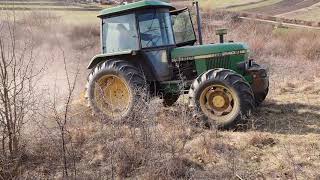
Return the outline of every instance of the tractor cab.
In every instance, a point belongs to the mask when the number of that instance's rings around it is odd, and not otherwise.
[[[159,8],[155,9],[146,9],[138,11],[127,13],[113,17],[102,17],[102,47],[103,53],[117,53],[127,51],[138,51],[144,49],[157,48],[162,47],[173,46],[175,45],[171,23],[169,11],[167,8]]]
[[[140,1],[140,2],[123,5],[113,8],[104,10],[99,16],[102,20],[102,29],[101,33],[102,41],[102,53],[106,54],[111,53],[119,53],[129,51],[137,51],[145,49],[187,45],[193,45],[196,41],[196,39],[190,14],[188,9],[177,10],[169,4],[159,1]]]

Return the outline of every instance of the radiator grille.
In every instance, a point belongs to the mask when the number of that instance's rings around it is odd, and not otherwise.
[[[208,59],[207,58],[206,64],[208,69],[219,68],[230,68],[231,65],[230,56],[224,56],[220,57],[216,57]]]

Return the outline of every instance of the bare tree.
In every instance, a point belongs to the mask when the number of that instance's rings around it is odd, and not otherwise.
[[[66,178],[70,176],[69,171],[70,166],[69,165],[68,158],[70,153],[72,153],[74,149],[73,150],[73,146],[72,142],[67,141],[71,139],[70,134],[67,128],[68,122],[71,117],[70,112],[72,100],[74,95],[75,91],[76,84],[79,73],[79,63],[77,66],[73,77],[72,77],[69,69],[68,69],[64,50],[63,50],[60,45],[60,50],[62,54],[63,63],[64,67],[66,81],[67,87],[67,93],[63,102],[62,107],[63,111],[59,111],[57,99],[58,99],[55,92],[53,101],[53,105],[54,119],[58,127],[60,136],[61,143],[60,145],[62,153],[63,171],[63,176]],[[73,175],[75,179],[77,175],[76,168],[76,164],[73,153],[71,155],[71,161],[73,168]]]
[[[37,70],[38,65],[36,63],[34,56],[34,45],[32,39],[27,36],[28,32],[25,32],[25,39],[17,39],[17,24],[14,16],[7,15],[7,21],[2,21],[0,24],[0,123],[1,153],[1,157],[11,162],[14,160],[19,161],[20,150],[21,146],[20,142],[23,125],[33,116],[37,99],[35,93],[37,80],[43,69],[42,67]]]

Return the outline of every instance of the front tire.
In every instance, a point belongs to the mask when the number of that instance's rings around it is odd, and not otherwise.
[[[93,69],[88,78],[86,96],[89,105],[93,110],[95,114],[103,115],[103,117],[109,120],[111,119],[116,120],[122,120],[128,118],[133,112],[133,108],[135,108],[141,100],[143,100],[146,94],[145,84],[145,79],[142,73],[134,66],[128,62],[121,60],[108,60],[104,62],[99,64]]]
[[[244,118],[249,116],[251,112],[254,108],[254,98],[252,90],[249,84],[245,80],[242,76],[231,70],[220,68],[222,69],[214,69],[210,70],[203,74],[198,77],[191,86],[189,93],[191,100],[196,107],[196,111],[204,115],[211,125],[214,125],[219,128],[231,128],[240,123]]]

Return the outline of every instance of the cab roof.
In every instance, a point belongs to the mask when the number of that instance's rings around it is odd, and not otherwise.
[[[170,4],[159,0],[143,0],[141,1],[136,2],[132,3],[129,3],[125,5],[120,5],[115,7],[109,8],[102,10],[98,16],[98,17],[109,16],[115,14],[131,11],[137,10],[138,9],[157,8],[169,8],[169,10],[175,10],[176,8]]]

